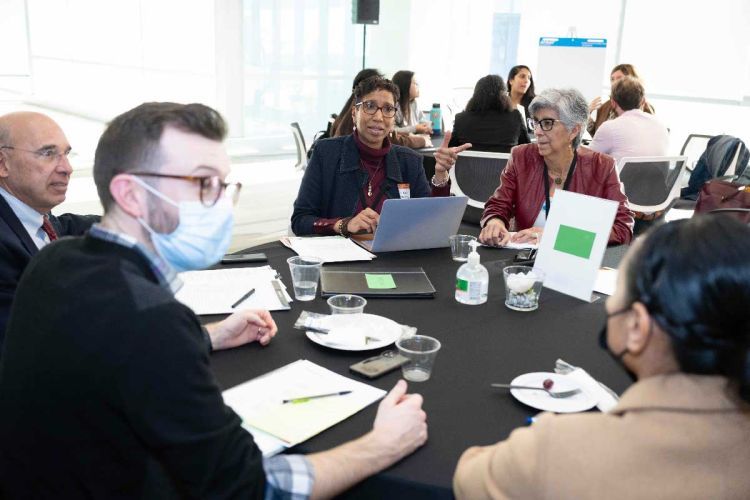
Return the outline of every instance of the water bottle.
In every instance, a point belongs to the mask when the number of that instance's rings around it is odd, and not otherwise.
[[[487,302],[489,277],[487,269],[480,263],[480,257],[476,249],[478,245],[478,241],[471,241],[472,251],[469,255],[467,262],[458,269],[456,277],[456,286],[455,297],[458,302],[470,305],[478,305]]]
[[[440,107],[440,103],[433,103],[432,109],[430,113],[430,117],[432,126],[432,136],[438,136],[442,135],[442,113]]]

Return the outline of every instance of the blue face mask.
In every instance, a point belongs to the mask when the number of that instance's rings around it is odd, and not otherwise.
[[[177,228],[169,234],[155,232],[143,219],[139,218],[139,222],[150,234],[152,242],[160,256],[177,272],[204,269],[218,262],[226,252],[230,244],[233,221],[233,212],[231,200],[223,196],[211,207],[204,206],[201,201],[185,201],[175,202],[137,177],[133,177],[145,188],[156,196],[179,208],[179,222]]]

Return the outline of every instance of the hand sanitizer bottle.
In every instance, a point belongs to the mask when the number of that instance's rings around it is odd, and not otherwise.
[[[472,247],[472,250],[468,257],[468,261],[458,269],[456,277],[456,288],[455,297],[458,302],[470,305],[477,305],[485,303],[487,300],[489,278],[487,269],[480,263],[480,257],[476,249],[479,244],[476,240],[469,243]]]

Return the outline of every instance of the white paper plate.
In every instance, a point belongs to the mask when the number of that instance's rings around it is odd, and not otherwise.
[[[306,336],[312,341],[320,345],[334,349],[349,351],[361,351],[381,348],[392,344],[401,336],[402,326],[387,317],[363,313],[365,314],[343,314],[331,316],[331,321],[335,321],[335,325],[327,335],[310,331],[306,331]],[[377,339],[379,341],[364,342],[365,336]],[[352,337],[353,336],[356,340],[352,342],[348,342]],[[362,343],[358,342],[361,337]]]
[[[521,402],[536,409],[558,413],[572,413],[585,411],[596,405],[597,400],[583,390],[579,393],[567,398],[554,398],[543,391],[520,389],[510,389],[511,394]],[[533,372],[518,376],[511,381],[511,385],[523,385],[535,387],[542,387],[544,379],[551,379],[554,383],[552,390],[557,391],[571,390],[580,387],[564,375],[548,372]]]

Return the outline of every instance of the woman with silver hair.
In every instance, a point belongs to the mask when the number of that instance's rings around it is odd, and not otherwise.
[[[486,204],[481,221],[480,242],[502,247],[509,242],[535,242],[541,237],[555,192],[560,189],[616,201],[620,204],[609,238],[611,244],[626,244],[632,239],[633,215],[629,208],[627,199],[621,189],[613,158],[580,146],[581,138],[588,119],[588,105],[580,92],[574,89],[547,89],[534,99],[529,109],[538,143],[518,146],[512,149],[510,159],[501,176],[500,185]],[[511,235],[510,221],[515,218],[515,234]]]

